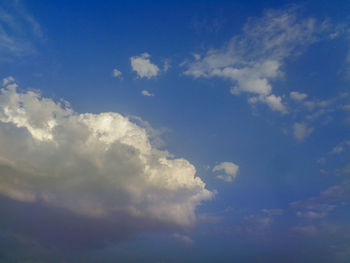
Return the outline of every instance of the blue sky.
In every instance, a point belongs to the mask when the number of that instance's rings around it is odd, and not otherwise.
[[[350,95],[350,4],[346,1],[86,1],[53,1],[45,3],[37,1],[6,1],[0,4],[0,208],[0,262],[291,262],[350,262],[350,247],[349,202],[350,198],[349,161]]]

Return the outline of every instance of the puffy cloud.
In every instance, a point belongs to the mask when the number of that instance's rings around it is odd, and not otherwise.
[[[133,70],[137,73],[138,77],[142,78],[146,78],[149,79],[157,76],[160,70],[159,69],[157,65],[151,63],[150,58],[149,60],[150,56],[148,53],[144,53],[139,56],[134,56],[130,58],[131,66]]]
[[[239,94],[243,92],[255,95],[249,102],[254,103],[259,102],[267,104],[271,109],[283,113],[287,113],[286,107],[282,102],[282,97],[273,94],[271,82],[283,76],[281,68],[285,60],[289,57],[299,55],[301,50],[316,41],[318,41],[318,35],[322,30],[316,24],[315,20],[311,18],[305,19],[298,18],[296,14],[296,8],[292,8],[284,11],[267,11],[262,18],[249,20],[244,27],[242,34],[234,37],[221,49],[211,49],[205,55],[196,57],[195,61],[189,63],[188,68],[184,73],[196,78],[203,77],[207,78],[218,77],[230,80],[235,86],[231,89],[231,93],[235,95]]]
[[[249,103],[254,104],[258,102],[262,102],[268,105],[270,109],[274,111],[278,111],[282,113],[287,113],[288,111],[285,105],[283,105],[282,100],[282,98],[273,94],[269,94],[271,95],[265,96],[251,97],[248,101]]]
[[[156,149],[150,141],[149,135],[145,129],[120,114],[111,112],[96,114],[86,113],[80,114],[72,110],[66,102],[57,103],[50,99],[42,97],[37,91],[17,92],[17,85],[13,83],[0,90],[0,193],[18,201],[32,203],[41,202],[53,207],[63,208],[81,216],[96,218],[110,218],[117,221],[121,218],[129,218],[128,223],[130,228],[135,227],[132,222],[150,222],[150,225],[165,224],[176,226],[189,226],[196,221],[195,209],[201,202],[212,198],[213,193],[206,189],[205,183],[197,176],[195,167],[185,159],[171,157],[167,152]]]
[[[223,172],[223,174],[217,175],[217,179],[218,178],[227,182],[231,182],[235,179],[237,175],[239,170],[239,166],[231,162],[223,162],[213,167],[212,171],[215,172]]]
[[[300,93],[296,91],[292,91],[291,93],[290,91],[290,98],[298,102],[299,102],[307,98],[308,96],[308,95],[304,93]]]
[[[121,73],[118,69],[113,69],[113,77],[119,77],[119,79],[122,75],[122,71]]]
[[[295,122],[293,126],[293,133],[296,139],[300,141],[301,141],[308,136],[313,132],[313,128],[309,127],[307,127],[307,125],[303,123],[301,123]]]
[[[11,76],[4,78],[2,82],[2,85],[5,86],[11,83],[15,82],[15,79]]]
[[[149,92],[150,91],[144,90],[142,90],[141,93],[142,95],[150,97],[154,96],[154,94]]]

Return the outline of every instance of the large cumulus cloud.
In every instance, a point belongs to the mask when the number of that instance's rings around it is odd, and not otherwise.
[[[137,222],[147,221],[154,225],[158,223],[176,226],[189,226],[196,221],[195,209],[202,201],[212,198],[213,193],[206,189],[205,183],[196,175],[195,167],[185,159],[171,157],[168,152],[159,150],[152,146],[146,130],[120,114],[111,112],[98,114],[79,114],[73,111],[67,102],[56,102],[47,98],[43,98],[39,92],[35,91],[18,92],[17,84],[11,83],[1,89],[0,98],[0,193],[17,201],[34,203],[39,202],[54,207],[62,208],[78,215],[93,218],[108,218],[117,221],[121,218],[129,218],[128,223]]]

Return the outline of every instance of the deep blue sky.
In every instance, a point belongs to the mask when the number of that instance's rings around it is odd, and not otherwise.
[[[0,76],[2,80],[0,103],[0,207],[3,212],[0,221],[0,262],[277,262],[350,262],[349,187],[350,117],[350,5],[348,1],[60,1],[5,1],[0,4]]]

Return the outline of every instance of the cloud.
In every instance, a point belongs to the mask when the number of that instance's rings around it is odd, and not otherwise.
[[[36,53],[36,45],[44,40],[40,24],[30,15],[22,5],[20,1],[5,1],[0,6],[0,57],[1,61],[12,61],[13,58],[26,56]]]
[[[350,141],[344,141],[340,143],[334,147],[330,153],[331,154],[339,154],[345,151],[350,145]]]
[[[309,45],[319,40],[319,35],[322,31],[321,27],[317,25],[315,20],[311,18],[301,19],[296,14],[297,8],[291,8],[286,10],[278,11],[271,10],[266,12],[261,18],[249,19],[243,28],[243,34],[235,36],[223,47],[219,49],[210,49],[202,56],[197,56],[195,61],[188,63],[188,69],[183,73],[198,78],[202,77],[207,78],[219,77],[231,81],[234,85],[230,92],[235,95],[242,93],[247,93],[253,96],[248,99],[250,103],[260,102],[268,105],[271,110],[286,113],[288,112],[286,105],[282,101],[282,97],[271,93],[273,92],[272,81],[276,80],[284,76],[281,69],[286,59],[298,55]]]
[[[11,76],[4,78],[2,82],[2,85],[5,86],[11,83],[15,82],[15,79]]]
[[[122,74],[123,73],[118,70],[119,69],[114,68],[116,69],[113,69],[113,77],[116,77],[121,78]]]
[[[332,205],[331,207],[327,207],[324,211],[319,212],[311,211],[303,211],[305,212],[299,211],[297,212],[297,216],[299,217],[303,217],[307,219],[313,220],[316,219],[320,219],[325,217],[328,216],[329,211],[333,210],[334,207]]]
[[[281,209],[262,209],[261,212],[262,212],[269,216],[279,216],[284,214],[284,211]]]
[[[154,94],[149,92],[150,91],[144,90],[142,90],[141,93],[142,95],[150,97],[154,96]]]
[[[344,181],[343,183],[330,187],[324,191],[319,194],[321,195],[307,199],[290,203],[291,208],[298,209],[296,213],[298,217],[302,217],[310,220],[319,219],[326,217],[339,206],[341,206],[341,203],[345,201],[350,200],[350,181]]]
[[[296,122],[293,126],[293,134],[297,140],[301,141],[305,139],[307,137],[313,132],[313,128],[309,127],[304,123],[300,123]]]
[[[177,240],[187,245],[192,245],[194,244],[194,240],[189,237],[189,236],[176,233],[172,235],[174,236],[173,237]]]
[[[216,177],[227,182],[231,182],[235,179],[237,175],[239,170],[239,166],[231,162],[223,162],[215,166],[214,167],[212,170],[214,172],[222,172],[224,173],[216,176]]]
[[[290,91],[290,98],[298,102],[302,101],[308,97],[308,95],[304,93],[301,93],[296,91],[292,91],[291,93]]]
[[[172,157],[168,152],[159,150],[152,145],[147,131],[119,113],[109,112],[97,114],[85,113],[80,114],[72,110],[67,102],[58,103],[48,98],[44,98],[36,91],[18,92],[16,83],[12,83],[1,89],[0,98],[0,193],[15,200],[30,203],[43,203],[49,206],[63,209],[88,218],[108,218],[117,224],[128,223],[127,227],[140,229],[144,221],[150,226],[165,224],[176,227],[188,227],[196,222],[195,209],[202,201],[212,199],[213,193],[206,189],[205,183],[197,176],[195,167],[185,159]]]
[[[235,227],[235,231],[239,234],[240,234],[245,238],[248,236],[260,237],[263,236],[270,230],[274,220],[273,219],[272,217],[266,216],[252,215],[248,215],[250,216],[245,216],[242,221],[239,225]]]
[[[159,69],[157,65],[151,63],[150,58],[149,60],[150,56],[148,53],[144,53],[139,56],[134,56],[130,58],[131,66],[133,70],[137,73],[138,77],[142,78],[146,78],[149,79],[157,76],[160,70]]]
[[[169,59],[165,59],[164,62],[163,67],[163,71],[166,72],[167,72],[170,67],[171,67],[170,62],[170,60]]]

